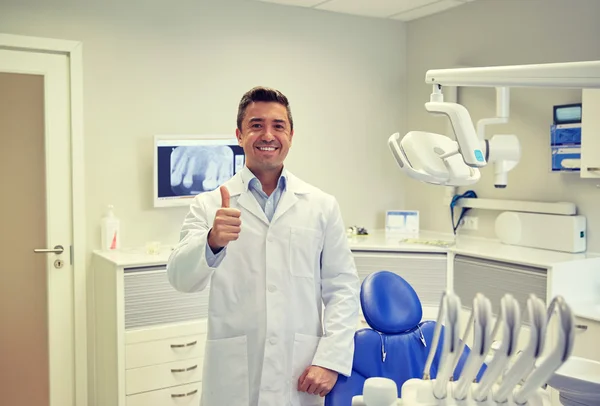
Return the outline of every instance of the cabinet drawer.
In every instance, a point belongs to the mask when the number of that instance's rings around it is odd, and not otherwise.
[[[572,356],[576,356],[591,359],[600,362],[600,322],[581,318],[576,318],[574,323],[583,327],[575,329],[575,341],[572,353]]]
[[[203,357],[206,338],[206,333],[197,335],[185,336],[154,341],[131,344],[126,345],[125,356],[126,369],[130,369],[159,364]]]
[[[209,287],[200,292],[184,293],[178,291],[170,285],[165,267],[143,267],[139,268],[124,268],[124,321],[126,330],[137,328],[177,322],[191,321],[207,317],[208,311]]]
[[[441,297],[447,286],[447,256],[443,254],[382,253],[376,253],[355,251],[353,254],[358,273],[361,283],[369,274],[379,271],[386,270],[397,274],[404,278],[415,290],[423,305],[438,305]]]
[[[502,262],[480,259],[457,255],[454,262],[453,283],[455,293],[459,296],[462,306],[470,310],[472,306],[473,300],[477,293],[483,294],[491,301],[493,313],[497,316],[501,300],[505,294],[509,293],[518,301],[523,318],[522,322],[528,324],[527,301],[530,294],[534,294],[545,303],[546,299],[546,281],[547,269],[537,268]]]
[[[195,382],[195,383],[178,386],[129,396],[127,396],[126,405],[131,406],[198,406],[200,402],[202,387],[201,382]]]
[[[200,319],[202,320],[186,322],[162,324],[162,325],[143,328],[132,329],[125,332],[125,343],[130,344],[167,339],[200,334],[206,334],[207,330],[207,319]]]
[[[203,357],[193,359],[127,370],[126,373],[126,394],[128,395],[160,389],[195,382],[202,381]]]

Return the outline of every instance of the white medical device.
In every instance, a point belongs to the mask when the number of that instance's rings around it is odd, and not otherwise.
[[[429,102],[425,103],[426,110],[433,114],[447,116],[455,134],[456,141],[444,135],[420,131],[411,131],[402,137],[398,132],[389,137],[388,144],[395,159],[401,169],[410,177],[427,183],[451,186],[463,186],[476,183],[480,178],[480,169],[491,163],[495,166],[495,187],[502,188],[507,186],[507,173],[517,165],[521,157],[520,143],[515,135],[495,135],[488,140],[485,139],[485,127],[490,124],[507,123],[509,115],[509,87],[589,88],[600,88],[600,61],[579,62],[451,69],[429,70],[426,74],[426,83],[434,85]],[[496,117],[479,120],[476,130],[467,109],[461,104],[443,101],[442,86],[494,87],[497,92],[496,105]]]
[[[442,296],[438,317],[422,379],[408,379],[401,388],[401,399],[396,399],[397,389],[394,381],[384,378],[370,378],[365,381],[363,395],[353,397],[352,406],[549,406],[551,402],[549,394],[543,387],[569,359],[573,348],[575,320],[571,309],[561,296],[554,297],[547,310],[543,301],[531,294],[527,303],[529,342],[522,351],[517,351],[517,343],[521,326],[519,303],[508,293],[501,300],[501,311],[492,330],[493,315],[490,301],[483,294],[477,294],[473,301],[473,308],[469,322],[473,322],[474,343],[457,382],[451,379],[465,344],[467,334],[459,341],[457,331],[460,320],[460,300],[451,290]],[[502,341],[500,347],[478,383],[476,378],[491,347],[492,340],[502,327]],[[437,376],[432,380],[428,374],[437,349],[442,323],[444,323],[444,342]],[[557,320],[556,324],[549,323],[554,316]],[[547,344],[552,344],[550,350],[544,351]]]
[[[495,220],[495,229],[496,235],[503,244],[529,247],[562,252],[575,253],[585,252],[587,248],[587,234],[586,217],[581,215],[559,215],[535,213],[526,213],[507,211],[499,214]]]

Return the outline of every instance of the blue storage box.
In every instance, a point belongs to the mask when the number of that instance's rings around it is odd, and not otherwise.
[[[552,171],[580,171],[581,165],[581,147],[577,145],[564,145],[562,146],[555,146],[551,147],[552,159]]]
[[[570,145],[574,144],[579,145],[581,144],[581,124],[571,124],[551,125],[551,146],[564,145]]]

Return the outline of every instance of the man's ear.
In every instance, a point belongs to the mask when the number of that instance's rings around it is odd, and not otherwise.
[[[238,145],[240,145],[241,147],[242,143],[241,142],[242,134],[240,130],[236,128],[236,137],[238,141]]]
[[[290,133],[290,143],[291,145],[292,141],[294,134],[294,130],[291,130]]]

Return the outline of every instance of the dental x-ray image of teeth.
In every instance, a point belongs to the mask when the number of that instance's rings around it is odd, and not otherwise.
[[[224,145],[207,145],[205,146],[179,146],[172,149],[171,156],[171,188],[176,195],[195,195],[204,192],[214,190],[233,176],[234,170],[233,150],[229,147]]]

